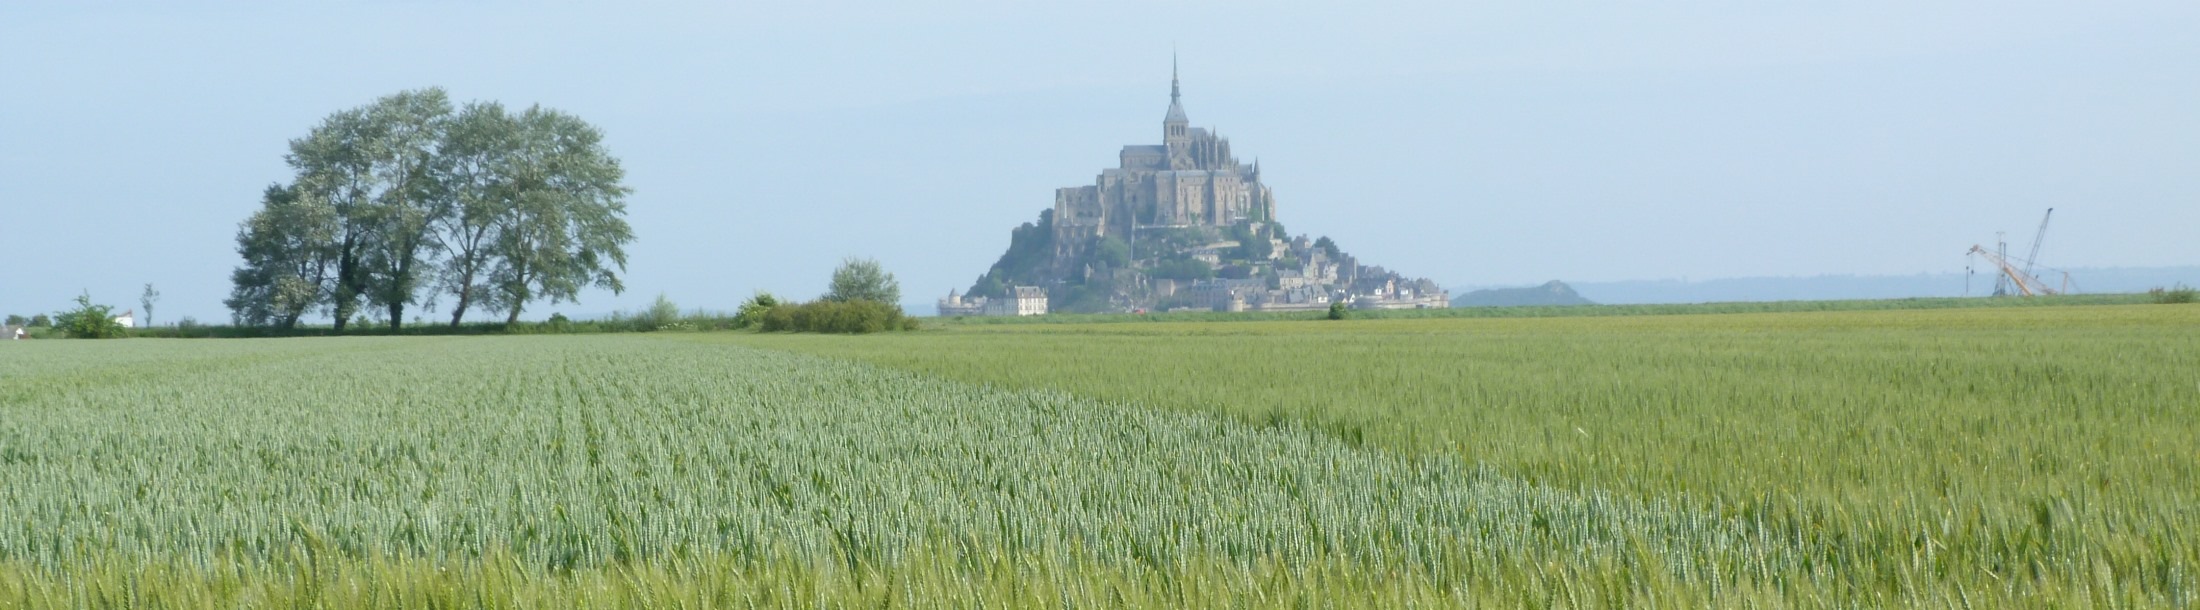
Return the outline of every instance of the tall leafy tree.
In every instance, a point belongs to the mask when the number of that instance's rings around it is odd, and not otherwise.
[[[364,283],[367,300],[386,309],[391,330],[401,329],[406,306],[419,300],[419,293],[429,264],[423,259],[437,247],[431,227],[450,212],[451,205],[437,171],[437,162],[453,107],[444,91],[436,87],[384,97],[368,108],[368,119],[376,128],[375,137],[367,141],[369,166],[373,182],[381,187],[366,211],[373,227],[363,260],[368,268]]]
[[[898,282],[892,274],[885,271],[877,260],[866,258],[849,258],[833,273],[828,291],[821,299],[835,302],[868,301],[898,306],[900,298],[900,290]]]
[[[451,208],[437,220],[435,229],[444,254],[438,285],[440,291],[456,300],[451,310],[451,326],[457,327],[471,308],[484,303],[494,305],[497,293],[490,279],[501,229],[522,195],[517,178],[526,173],[520,152],[520,125],[499,103],[469,103],[448,126],[438,167]]]
[[[491,278],[509,323],[515,322],[529,302],[546,299],[553,303],[574,300],[581,288],[593,286],[620,292],[624,287],[617,274],[624,271],[626,259],[622,246],[634,237],[624,218],[625,198],[630,191],[623,185],[624,169],[603,147],[601,132],[576,117],[535,106],[518,115],[518,137],[510,188],[515,189],[511,208],[502,215],[494,248],[495,263]]]
[[[232,273],[233,291],[225,302],[239,325],[293,327],[306,312],[331,302],[339,259],[338,236],[341,223],[334,208],[324,200],[301,198],[296,190],[282,185],[270,185],[263,194],[262,208],[244,222],[237,235],[237,251],[245,263]]]
[[[285,159],[297,175],[290,187],[299,199],[318,202],[329,208],[334,224],[326,245],[332,264],[330,284],[325,298],[337,331],[342,331],[357,310],[360,298],[370,287],[369,270],[364,260],[370,241],[376,237],[375,216],[371,211],[380,189],[374,170],[373,153],[381,131],[366,108],[345,110],[329,115],[304,138],[292,140]]]
[[[147,282],[141,295],[141,306],[145,313],[145,325],[149,327],[154,326],[153,312],[156,304],[160,297],[160,293],[155,288],[153,284]]]

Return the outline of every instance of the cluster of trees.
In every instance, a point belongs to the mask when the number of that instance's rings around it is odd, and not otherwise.
[[[753,327],[766,332],[869,333],[896,330],[917,330],[918,322],[906,315],[898,304],[901,295],[898,280],[875,260],[850,258],[833,273],[827,293],[815,301],[807,303],[784,303],[768,293],[760,293],[741,305],[736,315],[736,327]]]
[[[1216,278],[1216,270],[1206,262],[1186,256],[1177,256],[1160,261],[1151,268],[1149,275],[1154,278],[1181,281],[1192,281]]]
[[[28,317],[15,314],[10,314],[5,318],[5,323],[10,326],[48,327],[52,325],[51,319],[45,314],[38,314]]]
[[[624,169],[604,150],[600,131],[574,116],[537,106],[514,112],[495,102],[472,102],[456,108],[442,89],[432,88],[389,95],[365,106],[330,114],[306,136],[292,141],[285,159],[296,175],[291,182],[266,188],[261,209],[241,224],[236,246],[245,263],[234,271],[232,296],[225,301],[238,325],[292,327],[309,312],[330,315],[339,331],[365,307],[380,308],[392,330],[401,328],[408,306],[433,309],[441,297],[451,298],[451,324],[456,328],[471,309],[502,312],[509,324],[533,301],[571,301],[587,286],[623,291],[624,247],[633,237],[625,215]]]
[[[1274,254],[1274,247],[1270,240],[1270,234],[1267,230],[1255,231],[1248,222],[1229,226],[1229,237],[1239,243],[1232,254],[1233,259],[1250,262],[1264,262]]]

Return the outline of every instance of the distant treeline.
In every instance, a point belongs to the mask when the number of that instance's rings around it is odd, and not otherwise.
[[[1352,310],[1347,317],[1354,319],[1508,318],[1723,314],[2115,305],[2179,302],[2144,293],[1984,298],[1937,298],[1716,303],[1698,304],[1539,306],[1393,310]],[[413,336],[565,334],[670,331],[725,331],[760,328],[754,322],[742,320],[734,313],[700,311],[681,314],[647,311],[635,314],[618,313],[596,320],[570,320],[558,315],[547,321],[408,326],[394,332],[386,326],[350,325],[340,331],[328,325],[301,325],[291,328],[209,325],[131,329],[128,336],[146,338],[256,338],[334,336]],[[1180,322],[1320,321],[1326,319],[1326,311],[1297,312],[1183,312],[1140,314],[1052,314],[1040,316],[983,316],[922,319],[922,326]],[[896,316],[880,322],[883,330],[919,328],[918,319]],[[763,331],[796,330],[763,326]],[[859,332],[834,329],[819,332]]]

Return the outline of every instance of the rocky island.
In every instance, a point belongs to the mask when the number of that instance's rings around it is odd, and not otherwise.
[[[939,315],[1028,315],[1047,312],[1234,311],[1320,310],[1340,301],[1360,310],[1449,307],[1449,295],[1432,280],[1406,277],[1378,266],[1363,265],[1327,237],[1290,236],[1278,220],[1275,192],[1263,182],[1259,164],[1239,162],[1229,140],[1210,130],[1191,126],[1182,104],[1180,85],[1173,74],[1161,145],[1124,145],[1118,167],[1103,169],[1093,184],[1057,189],[1053,206],[1012,232],[1009,250],[965,292],[952,291],[939,302]]]

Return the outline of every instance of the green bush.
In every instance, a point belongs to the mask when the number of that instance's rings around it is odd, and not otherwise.
[[[1343,301],[1334,301],[1329,305],[1326,316],[1328,320],[1342,320],[1347,318],[1348,312],[1346,305]]]
[[[755,295],[740,305],[733,319],[732,327],[737,329],[754,327],[760,325],[767,314],[772,310],[780,306],[780,302],[768,292],[758,291]]]
[[[757,328],[765,332],[805,332],[858,334],[917,329],[917,320],[904,314],[898,305],[865,300],[847,301],[830,301],[820,300],[801,304],[786,304],[771,308],[763,314]]]
[[[2200,301],[2200,289],[2179,284],[2172,287],[2157,287],[2149,290],[2148,294],[2152,302],[2159,304],[2182,304]]]
[[[642,332],[678,329],[682,320],[678,306],[661,293],[649,308],[639,313],[632,319],[633,329]]]
[[[121,323],[115,320],[110,306],[93,304],[87,292],[76,298],[78,305],[76,309],[56,314],[56,326],[70,337],[97,339],[124,337],[127,330]]]
[[[1162,262],[1156,265],[1150,272],[1150,276],[1157,279],[1166,279],[1182,281],[1190,281],[1210,279],[1216,276],[1215,270],[1204,261],[1188,258],[1180,258]]]

